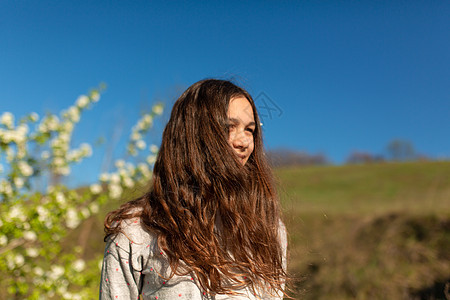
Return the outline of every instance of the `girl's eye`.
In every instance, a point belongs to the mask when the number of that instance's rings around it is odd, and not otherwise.
[[[253,134],[255,130],[252,128],[247,128],[247,131],[251,132]]]

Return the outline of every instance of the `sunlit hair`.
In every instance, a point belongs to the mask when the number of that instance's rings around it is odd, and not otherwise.
[[[106,236],[120,232],[120,222],[131,217],[139,217],[144,228],[157,234],[159,248],[166,253],[174,276],[193,272],[204,291],[213,294],[234,294],[246,286],[258,294],[260,290],[280,293],[287,274],[282,266],[282,250],[279,237],[280,219],[280,209],[272,175],[264,154],[260,122],[253,99],[247,92],[229,81],[208,79],[195,83],[184,92],[174,104],[170,119],[163,132],[162,143],[154,167],[150,191],[140,198],[122,205],[119,209],[108,214],[105,221]],[[256,126],[254,133],[254,150],[244,167],[228,143],[228,128],[227,111],[231,98],[243,96],[250,101]]]

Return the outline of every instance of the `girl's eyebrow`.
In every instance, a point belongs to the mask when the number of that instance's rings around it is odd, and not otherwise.
[[[241,122],[238,119],[234,118],[228,118],[228,121],[234,124],[238,124]],[[252,121],[250,122],[245,126],[256,126],[256,123],[254,121]]]

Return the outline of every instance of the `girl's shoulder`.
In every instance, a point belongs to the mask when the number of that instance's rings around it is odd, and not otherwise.
[[[114,234],[107,237],[107,242],[114,243],[118,247],[127,252],[131,252],[138,253],[144,251],[150,254],[154,251],[152,250],[157,248],[157,235],[153,232],[149,231],[141,222],[140,217],[135,217],[123,220],[116,226],[119,226],[120,230],[117,234]]]
[[[286,253],[286,252],[288,245],[288,235],[285,224],[280,219],[279,223],[278,232],[278,236],[280,244],[284,253]]]
[[[286,240],[287,238],[287,232],[286,227],[282,220],[280,218],[278,228],[278,233],[280,240]]]

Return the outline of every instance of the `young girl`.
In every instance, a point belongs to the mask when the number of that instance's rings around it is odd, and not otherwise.
[[[127,203],[107,215],[105,222],[106,241],[100,289],[100,299],[139,299],[140,295],[145,299],[283,299],[286,276],[286,252],[287,242],[285,228],[280,218],[280,208],[271,172],[264,155],[260,122],[252,97],[244,90],[228,81],[211,79],[198,82],[189,87],[174,104],[170,119],[163,132],[162,143],[154,167],[150,190],[143,197]]]

